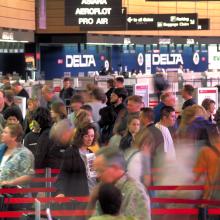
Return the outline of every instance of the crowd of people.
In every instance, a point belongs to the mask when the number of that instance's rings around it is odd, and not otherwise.
[[[0,156],[0,186],[14,186],[18,185],[28,187],[37,185],[31,181],[34,176],[34,169],[55,168],[61,169],[54,187],[58,190],[53,195],[57,197],[74,196],[91,196],[89,204],[84,203],[71,205],[67,204],[68,209],[94,209],[94,215],[90,220],[106,220],[111,219],[132,220],[151,220],[151,210],[150,197],[156,196],[163,197],[170,196],[189,198],[217,199],[219,193],[213,193],[213,187],[220,179],[217,173],[220,166],[218,162],[220,154],[220,109],[215,110],[215,102],[208,98],[203,101],[202,105],[198,105],[193,98],[194,89],[192,85],[185,85],[181,92],[184,102],[181,113],[177,115],[175,110],[176,104],[176,99],[173,93],[167,90],[161,92],[160,101],[155,108],[145,107],[141,96],[133,95],[129,96],[122,77],[107,80],[108,89],[106,93],[100,88],[95,85],[88,85],[85,91],[77,91],[71,87],[71,79],[65,78],[63,82],[64,87],[58,96],[50,85],[43,85],[41,93],[45,103],[40,103],[40,97],[30,97],[19,82],[11,84],[7,80],[0,92],[0,131],[1,135]],[[180,191],[168,192],[149,191],[148,187],[152,185],[176,185],[204,184],[208,187],[203,192],[195,193],[180,193]],[[24,118],[14,99],[14,95],[25,97],[27,101],[27,112]],[[69,114],[67,107],[72,110]]]

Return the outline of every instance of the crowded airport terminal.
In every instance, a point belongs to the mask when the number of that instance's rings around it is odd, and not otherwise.
[[[0,0],[0,220],[220,220],[220,0]]]

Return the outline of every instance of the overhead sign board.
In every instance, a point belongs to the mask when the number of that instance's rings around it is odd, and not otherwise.
[[[149,106],[149,96],[148,85],[144,84],[135,84],[134,87],[134,94],[142,97],[143,99],[144,106],[147,107]]]
[[[210,19],[205,18],[203,19],[198,19],[198,30],[209,30],[210,28]]]
[[[206,1],[218,1],[220,0],[183,0],[185,1],[195,2]],[[168,1],[168,0],[145,0],[146,2],[149,1]],[[178,2],[179,1],[180,2],[184,1],[182,0],[170,0],[169,1],[173,1]]]
[[[197,91],[197,102],[200,106],[201,105],[204,99],[208,98],[214,100],[216,104],[217,107],[218,105],[218,88],[216,87],[210,88],[210,87],[208,88],[198,88]]]
[[[147,15],[141,14],[131,14],[127,15],[127,29],[130,30],[196,30],[197,28],[197,14],[195,13],[188,13],[184,14],[145,14]]]
[[[122,7],[122,1],[108,0],[65,0],[65,25],[71,25],[80,26],[81,29],[92,30],[101,30],[106,29],[110,30],[112,29],[116,30],[125,29],[126,13],[126,9]]]

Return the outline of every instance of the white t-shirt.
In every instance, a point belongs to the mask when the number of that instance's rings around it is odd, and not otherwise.
[[[164,152],[168,155],[166,155],[168,159],[175,160],[176,158],[176,154],[173,140],[171,135],[169,129],[158,122],[159,123],[156,123],[155,127],[157,127],[161,132],[163,136],[164,140]]]

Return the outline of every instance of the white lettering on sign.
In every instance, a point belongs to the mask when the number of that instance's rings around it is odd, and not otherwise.
[[[180,63],[183,64],[183,59],[181,54],[153,54],[152,57],[152,64],[155,65],[175,65]]]
[[[75,12],[75,15],[110,15],[111,13],[112,8],[77,8]]]
[[[14,40],[14,33],[12,32],[3,32],[2,35],[2,39],[5,40]]]
[[[82,0],[81,5],[107,5],[107,0]]]
[[[96,24],[103,24],[101,25],[105,24],[108,24],[108,18],[97,18]]]
[[[94,55],[66,55],[66,68],[79,67],[89,67],[93,66],[96,67],[96,63],[95,60]]]
[[[94,19],[92,18],[79,18],[78,20],[79,26],[81,24],[86,25],[90,25],[94,23]]]

